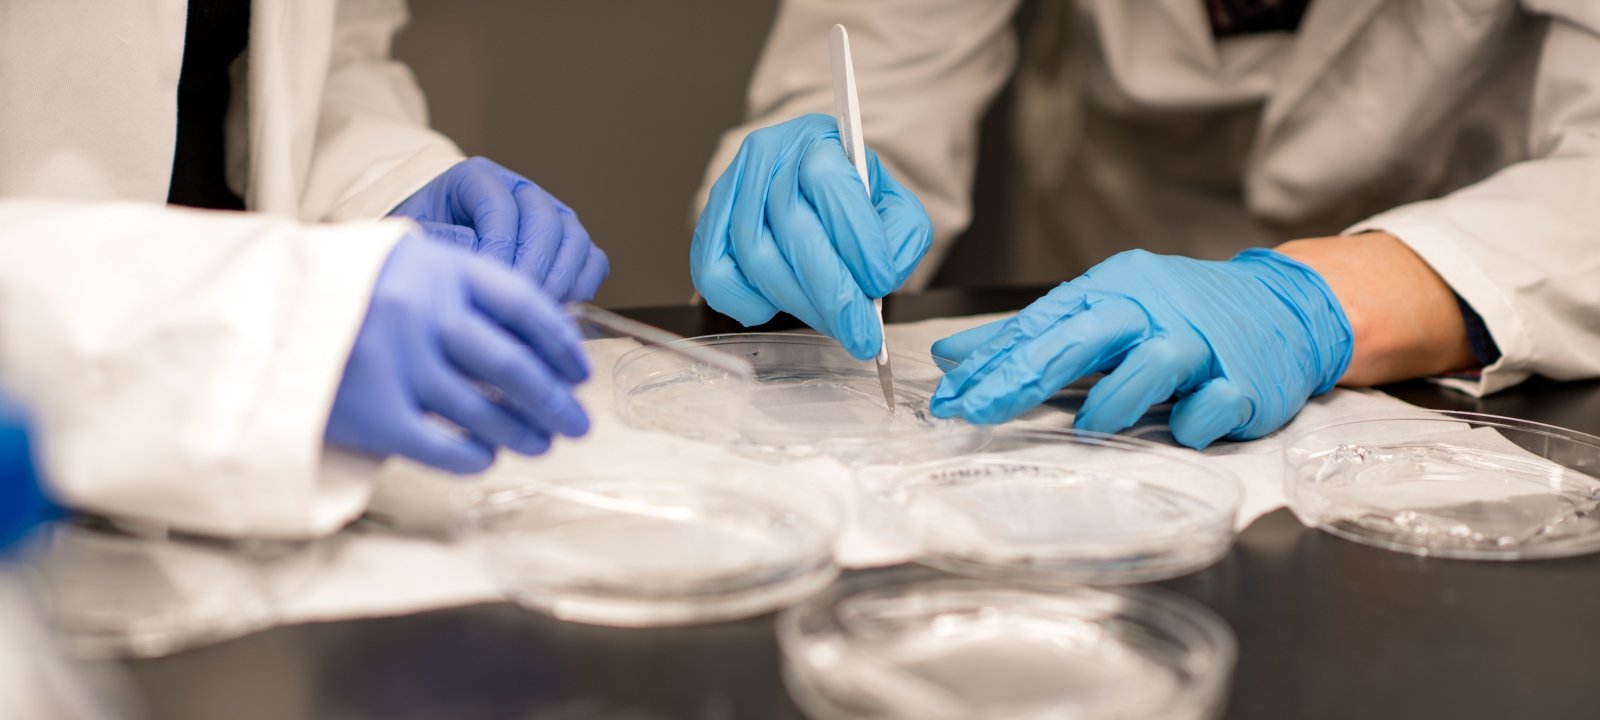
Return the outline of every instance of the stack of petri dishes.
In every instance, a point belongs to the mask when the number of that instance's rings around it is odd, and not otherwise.
[[[1194,460],[1192,454],[1139,439],[1044,427],[987,428],[931,417],[927,404],[943,372],[929,359],[895,356],[896,407],[886,407],[873,363],[852,359],[831,339],[811,334],[741,334],[682,340],[745,359],[755,374],[741,378],[660,346],[641,347],[620,357],[613,371],[615,406],[626,424],[720,447],[744,465],[718,460],[716,471],[683,466],[622,468],[482,494],[472,514],[491,567],[518,602],[563,618],[606,625],[639,626],[727,620],[787,608],[778,621],[787,683],[802,708],[813,718],[1215,718],[1224,703],[1235,654],[1231,631],[1215,615],[1190,601],[1153,590],[1110,587],[1168,578],[1205,568],[1229,552],[1241,493],[1234,479]],[[839,582],[835,545],[845,527],[896,548],[925,567],[868,570]],[[795,468],[816,469],[819,462],[840,473],[851,495],[841,499]]]
[[[839,574],[834,548],[841,520],[834,496],[803,483],[773,483],[752,471],[722,473],[712,477],[689,469],[666,467],[634,472],[612,470],[484,493],[470,504],[471,525],[487,566],[514,601],[569,621],[627,627],[662,626],[730,620],[766,613],[791,604],[827,586]]]
[[[965,720],[972,718],[1037,719],[1125,719],[1201,720],[1218,716],[1225,702],[1236,654],[1232,632],[1215,615],[1179,598],[1133,589],[1064,588],[1046,591],[909,569],[852,578],[783,613],[778,624],[779,641],[785,655],[785,681],[796,704],[814,719]]]
[[[882,508],[875,516],[899,521],[890,531],[908,542],[920,564],[955,576],[918,570],[867,576],[837,586],[785,613],[779,624],[787,686],[808,716],[821,719],[1064,718],[1215,718],[1223,711],[1235,658],[1233,634],[1215,614],[1189,600],[1150,589],[1114,587],[1163,579],[1198,571],[1225,556],[1232,544],[1241,492],[1235,480],[1173,449],[1137,439],[1062,429],[1009,427],[992,431],[976,450],[915,462],[861,464],[857,468],[858,485]]]

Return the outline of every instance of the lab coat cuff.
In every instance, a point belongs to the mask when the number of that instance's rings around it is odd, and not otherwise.
[[[1529,334],[1517,315],[1513,300],[1502,288],[1490,280],[1488,272],[1475,262],[1459,238],[1459,231],[1445,223],[1436,222],[1427,216],[1426,208],[1406,206],[1372,217],[1343,231],[1342,236],[1378,231],[1393,235],[1415,252],[1446,282],[1455,293],[1479,314],[1493,339],[1501,349],[1501,357],[1478,372],[1477,377],[1451,376],[1432,378],[1438,384],[1476,396],[1484,396],[1516,385],[1531,377],[1529,368],[1535,350]]]
[[[465,159],[464,155],[450,143],[431,143],[425,145],[335,205],[326,219],[330,221],[350,221],[382,218],[416,192],[451,167]]]
[[[284,534],[294,537],[316,537],[332,534],[361,514],[371,498],[379,469],[378,461],[324,446],[325,427],[351,350],[364,320],[376,280],[395,244],[414,229],[411,223],[397,220],[377,223],[322,227],[310,230],[305,241],[313,259],[307,266],[307,296],[299,306],[307,314],[297,325],[299,331],[292,347],[284,348],[282,370],[274,375],[282,382],[271,396],[277,409],[278,430],[298,446],[294,455],[313,459],[312,477],[303,494],[265,491],[256,497],[259,527],[246,534]]]

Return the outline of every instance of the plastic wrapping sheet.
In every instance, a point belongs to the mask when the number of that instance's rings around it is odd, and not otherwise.
[[[534,459],[505,453],[495,467],[479,478],[463,478],[434,472],[402,460],[386,462],[370,512],[372,517],[324,541],[309,579],[296,568],[285,574],[269,573],[266,579],[278,601],[274,624],[400,614],[504,599],[503,591],[478,561],[473,547],[456,536],[469,503],[482,492],[524,486],[530,480],[605,468],[697,467],[713,474],[728,462],[749,460],[711,443],[688,441],[676,435],[629,426],[616,416],[611,378],[616,359],[638,346],[626,340],[588,341],[593,379],[579,389],[579,397],[594,419],[591,435],[578,441],[560,441],[549,455]],[[1382,393],[1336,390],[1311,402],[1285,430],[1249,443],[1220,443],[1194,455],[1206,464],[1226,469],[1242,482],[1244,495],[1235,523],[1241,529],[1266,512],[1283,506],[1283,438],[1339,419],[1390,416],[1419,410]],[[811,456],[771,464],[763,471],[772,482],[806,483],[840,497],[845,522],[835,550],[840,566],[867,567],[904,562],[916,551],[890,534],[868,531],[873,514],[861,505],[850,466],[831,457]],[[949,334],[1002,317],[988,315],[889,326],[892,347],[909,356]],[[1082,390],[1073,388],[1018,420],[1042,427],[1069,427]],[[209,571],[206,563],[172,562],[160,567],[178,587],[201,581]],[[1140,437],[1161,440],[1161,410],[1142,424]],[[191,627],[189,645],[209,636],[213,626]]]
[[[115,667],[105,663],[90,663],[71,658],[59,644],[59,638],[48,626],[36,603],[37,589],[31,586],[26,568],[11,562],[12,558],[0,558],[0,717],[22,719],[81,720],[142,720],[148,716],[141,709],[141,699]]]
[[[62,521],[51,525],[38,568],[51,619],[73,651],[88,656],[159,656],[200,643],[239,635],[276,624],[283,599],[304,585],[318,569],[321,544],[256,540],[230,541],[116,526],[104,521]]]

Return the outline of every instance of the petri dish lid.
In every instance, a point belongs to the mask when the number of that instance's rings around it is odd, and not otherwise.
[[[1075,588],[1040,591],[981,579],[950,577],[913,569],[866,574],[842,582],[780,615],[777,632],[784,657],[784,678],[791,695],[808,716],[819,719],[1042,720],[1046,718],[1199,720],[1218,716],[1224,704],[1237,652],[1231,630],[1211,612],[1187,599],[1146,590]]]
[[[943,373],[926,359],[893,354],[896,412],[888,413],[873,362],[853,359],[836,341],[813,333],[749,333],[697,337],[681,341],[730,353],[749,361],[757,374],[753,381],[742,379],[654,346],[641,347],[619,358],[614,370],[615,394],[619,414],[628,424],[728,446],[747,454],[793,456],[826,455],[849,462],[923,454],[942,447],[952,453],[980,442],[983,432],[961,422],[933,418],[927,404]]]
[[[1416,555],[1481,560],[1512,560],[1561,557],[1600,551],[1600,438],[1560,427],[1476,413],[1440,412],[1341,422],[1310,430],[1294,438],[1285,448],[1288,471],[1285,490],[1292,511],[1308,525],[1349,540]]]
[[[1228,552],[1235,534],[1234,521],[1242,494],[1235,479],[1177,450],[1139,439],[1066,429],[1009,428],[996,430],[981,450],[961,456],[912,465],[859,467],[856,474],[866,491],[888,505],[901,526],[894,530],[918,547],[920,563],[959,574],[1033,584],[1064,585],[1082,584],[1103,585],[1145,582],[1182,575],[1213,564]]]
[[[659,470],[648,472],[616,472],[484,492],[472,500],[468,514],[471,534],[489,571],[512,601],[574,622],[629,627],[676,625],[737,619],[773,611],[805,597],[829,584],[839,574],[833,555],[839,520],[834,498],[812,488],[756,482],[744,477],[703,478]]]

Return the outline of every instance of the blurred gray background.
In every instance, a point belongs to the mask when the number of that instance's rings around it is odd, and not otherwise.
[[[612,272],[598,299],[602,305],[622,307],[684,303],[693,291],[688,274],[691,201],[719,135],[742,119],[746,86],[779,2],[770,0],[411,0],[412,22],[397,40],[396,54],[411,65],[427,95],[433,123],[470,154],[487,156],[529,177],[575,209],[595,240],[612,258]],[[1006,192],[999,164],[1007,153],[994,150],[1008,104],[1003,97],[986,125],[974,229],[967,237],[1007,238],[1005,213],[992,212]],[[938,283],[994,285],[1004,281],[1001,243],[962,241],[947,262]]]
[[[529,177],[575,209],[594,239],[612,258],[612,273],[598,298],[605,305],[630,306],[683,303],[691,294],[688,266],[690,203],[718,136],[741,120],[745,88],[776,8],[776,0],[411,0],[412,22],[397,41],[396,54],[411,65],[427,95],[433,124],[471,154],[487,156]]]

